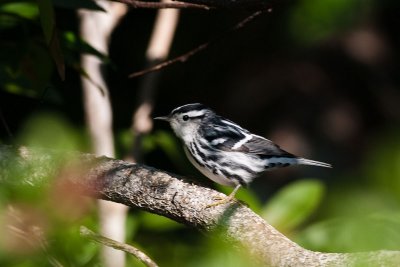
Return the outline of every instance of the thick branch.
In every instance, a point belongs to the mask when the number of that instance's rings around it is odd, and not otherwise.
[[[226,240],[247,250],[265,266],[351,266],[357,264],[364,267],[368,264],[375,266],[396,266],[400,261],[400,251],[380,251],[364,253],[324,253],[309,251],[299,246],[280,233],[250,209],[239,203],[228,204],[209,208],[204,208],[213,202],[215,198],[223,195],[214,190],[193,184],[180,177],[146,166],[103,157],[97,158],[92,155],[78,153],[71,155],[75,162],[63,167],[68,171],[67,182],[80,189],[82,193],[89,196],[117,202],[164,216],[192,227],[206,231],[211,231],[217,228],[222,229]],[[27,171],[26,176],[30,184],[38,183],[47,175],[53,175],[60,171],[54,168],[66,159],[60,157],[52,158],[47,154],[34,152],[26,149],[15,153],[11,148],[2,146],[0,150],[0,182],[12,181],[14,177],[9,170],[18,167],[19,171]]]

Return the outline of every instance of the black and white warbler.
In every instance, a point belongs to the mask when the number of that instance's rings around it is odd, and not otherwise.
[[[184,150],[191,163],[202,173],[207,177],[217,183],[228,186],[235,187],[232,193],[226,198],[216,203],[216,205],[230,201],[234,196],[240,187],[247,185],[262,172],[277,168],[293,165],[311,165],[323,167],[331,167],[330,164],[298,157],[285,151],[271,141],[260,136],[256,135],[241,127],[233,122],[218,115],[203,104],[196,103],[194,104],[189,104],[176,108],[167,116],[154,118],[156,119],[168,121],[175,133],[184,143]]]

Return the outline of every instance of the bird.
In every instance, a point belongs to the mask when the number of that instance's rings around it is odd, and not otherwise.
[[[264,172],[283,167],[294,165],[310,165],[331,168],[331,164],[307,159],[296,156],[282,149],[275,143],[261,136],[254,134],[228,119],[217,114],[211,109],[200,103],[194,103],[181,106],[172,110],[169,115],[153,118],[159,120],[167,121],[170,125],[177,137],[182,140],[185,153],[191,163],[204,175],[216,183],[226,186],[234,187],[232,193],[207,207],[215,206],[229,202],[235,198],[235,194],[242,186],[246,187],[257,177]]]

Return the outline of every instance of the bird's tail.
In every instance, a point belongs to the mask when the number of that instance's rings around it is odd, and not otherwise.
[[[297,158],[297,164],[306,165],[320,166],[321,167],[332,168],[332,165],[327,163],[311,160],[303,158]]]

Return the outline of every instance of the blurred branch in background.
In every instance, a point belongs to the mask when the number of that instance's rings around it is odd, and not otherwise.
[[[32,187],[38,184],[46,183],[46,179],[61,171],[57,168],[63,163],[62,169],[67,170],[68,174],[60,181],[61,185],[74,188],[76,192],[92,197],[113,201],[161,215],[195,228],[212,234],[246,250],[253,260],[265,266],[384,266],[397,266],[400,261],[400,251],[380,251],[360,253],[324,253],[307,250],[301,247],[284,236],[246,206],[238,202],[209,208],[204,208],[223,194],[213,190],[187,182],[181,178],[140,164],[133,164],[119,160],[86,154],[72,153],[62,157],[49,153],[44,150],[31,150],[27,148],[16,150],[6,146],[0,146],[0,155],[2,167],[0,171],[0,182],[20,186],[28,180]],[[11,170],[17,166],[22,179],[17,184]],[[68,156],[72,162],[65,163]]]
[[[183,63],[187,61],[191,57],[204,50],[209,47],[209,45],[214,43],[225,37],[229,34],[244,27],[245,25],[253,20],[262,14],[266,12],[272,12],[272,8],[268,8],[268,9],[257,11],[248,16],[233,27],[227,31],[212,40],[202,44],[195,48],[175,58],[168,60],[145,69],[140,71],[134,72],[129,75],[129,78],[134,78],[140,76],[160,70],[171,65],[179,62]]]
[[[34,250],[39,249],[45,254],[47,259],[50,266],[57,267],[64,267],[57,259],[53,257],[49,251],[49,244],[44,233],[43,225],[39,225],[34,223],[35,220],[32,220],[32,214],[22,209],[21,210],[16,207],[9,205],[7,209],[7,219],[9,224],[7,225],[8,231],[14,238],[20,240],[18,241],[14,240],[14,243],[19,245],[18,249],[26,250],[27,249]]]
[[[160,9],[201,9],[208,10],[212,8],[206,5],[196,4],[186,3],[178,1],[170,2],[171,1],[153,2],[147,1],[127,0],[109,0],[111,1],[123,3],[128,5],[134,8],[139,8]]]
[[[139,105],[134,114],[132,120],[132,129],[134,138],[134,142],[132,147],[131,160],[134,162],[140,162],[141,155],[142,139],[143,135],[150,132],[153,127],[153,121],[150,115],[152,114],[154,103],[154,96],[158,87],[158,82],[160,73],[153,73],[144,77],[138,91],[139,91],[138,101]],[[156,17],[151,38],[146,53],[147,66],[152,66],[157,63],[166,59],[169,53],[179,19],[179,10],[159,10]],[[169,0],[163,0],[163,3],[169,3]]]
[[[114,157],[114,144],[112,128],[112,112],[109,94],[102,70],[103,61],[94,55],[84,54],[82,57],[82,66],[88,77],[82,76],[82,82],[86,120],[89,130],[92,143],[93,152],[97,155],[102,155]],[[84,10],[79,11],[81,22],[80,27],[82,38],[103,54],[108,55],[108,44],[110,35],[120,19],[127,11],[126,5],[102,1],[95,2],[107,12],[96,12]],[[107,236],[122,242],[125,240],[125,223],[127,210],[126,206],[104,201],[99,201],[99,215],[102,235]],[[125,257],[123,253],[108,247],[103,247],[102,255],[105,267],[123,267],[125,264]]]
[[[112,1],[124,3],[129,5],[135,8],[149,8],[162,9],[166,8],[183,9],[191,8],[200,9],[223,8],[231,9],[236,8],[244,8],[242,9],[250,8],[257,9],[264,8],[270,4],[270,1],[260,0],[229,0],[225,1],[211,0],[184,0],[171,2],[167,3],[167,2],[162,3],[132,0],[108,0]]]

